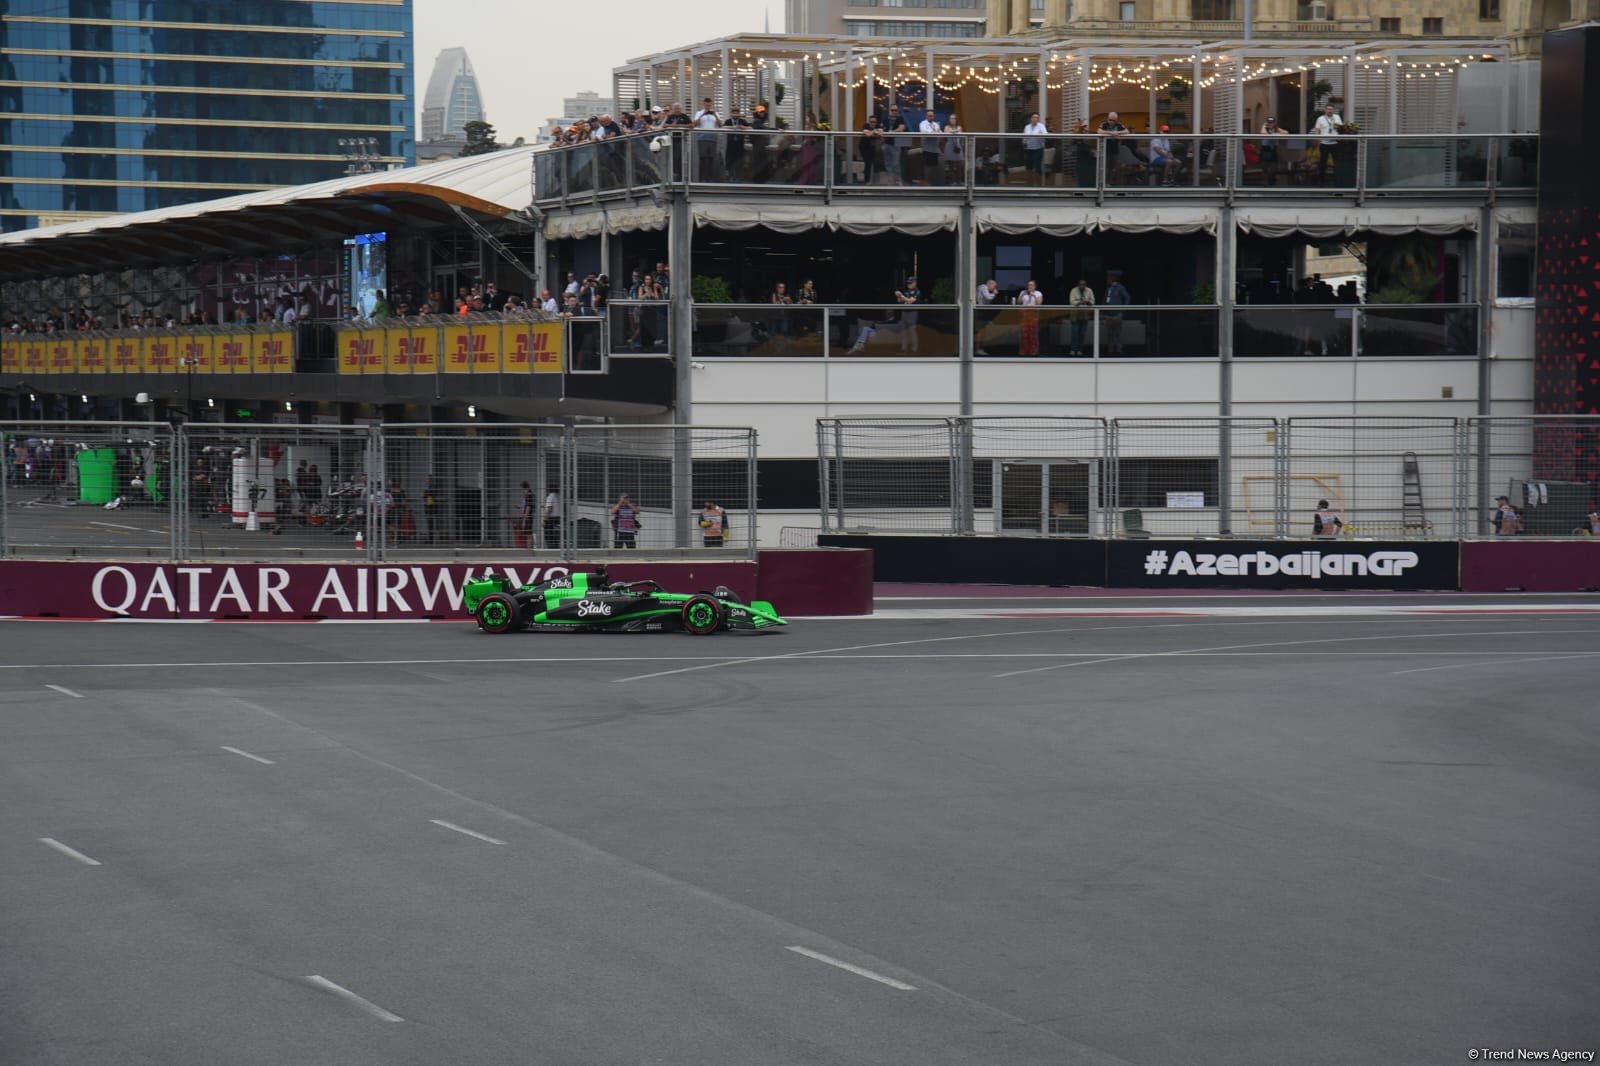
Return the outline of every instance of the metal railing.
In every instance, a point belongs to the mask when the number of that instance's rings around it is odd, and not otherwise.
[[[1333,136],[1123,132],[1052,133],[1041,136],[1008,133],[902,134],[867,137],[861,131],[724,130],[652,131],[554,149],[534,157],[536,197],[540,203],[583,202],[612,194],[643,194],[666,185],[707,185],[835,193],[913,186],[965,194],[1014,190],[1103,199],[1127,194],[1292,196],[1331,191],[1357,196],[1460,191],[1482,197],[1494,190],[1531,191],[1537,179],[1537,135],[1485,134],[1428,135],[1344,134]]]
[[[1496,496],[1507,495],[1521,514],[1522,535],[1583,536],[1600,531],[1600,416],[1550,416],[1480,418],[1360,417],[1316,418],[822,418],[817,424],[822,531],[1067,536],[1210,536],[1303,537],[1313,534],[1312,517],[1324,500],[1341,515],[1344,535],[1372,538],[1457,538],[1495,534]]]
[[[6,462],[0,489],[0,557],[121,559],[158,561],[436,558],[522,556],[567,561],[625,551],[753,559],[758,521],[754,429],[739,427],[671,426],[565,426],[545,424],[219,425],[195,423],[26,422],[0,424]]]

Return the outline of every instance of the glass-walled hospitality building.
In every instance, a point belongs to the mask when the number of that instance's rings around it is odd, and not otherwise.
[[[414,162],[412,10],[409,0],[253,4],[244,0],[11,0],[0,23],[0,228],[9,231],[115,213],[149,210],[268,188],[321,181],[359,170],[379,170]]]

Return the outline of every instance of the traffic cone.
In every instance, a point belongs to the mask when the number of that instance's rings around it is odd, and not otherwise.
[[[355,536],[355,548],[359,551],[364,550],[365,544],[363,531],[358,531]]]

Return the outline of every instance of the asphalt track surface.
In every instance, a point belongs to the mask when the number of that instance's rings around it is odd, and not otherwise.
[[[1412,614],[1388,597],[1362,615],[1274,600],[1300,613],[1087,616],[994,597],[996,616],[799,622],[777,635],[484,635],[466,625],[0,623],[0,1064],[40,1064],[578,1064],[1260,1064],[1465,1063],[1471,1048],[1600,1050],[1600,719],[1595,703],[1600,627],[1593,598],[1493,600],[1480,613]]]

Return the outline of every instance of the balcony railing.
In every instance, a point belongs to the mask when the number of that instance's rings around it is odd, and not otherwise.
[[[848,357],[954,358],[960,354],[959,308],[948,305],[842,305],[696,304],[693,310],[694,357],[795,358]],[[1221,309],[1215,306],[1122,305],[1085,308],[1006,305],[974,308],[972,351],[978,359],[1203,359],[1218,357]],[[1254,305],[1235,308],[1235,355],[1242,358],[1475,357],[1478,350],[1478,308],[1471,305],[1414,304],[1410,305]]]
[[[638,134],[550,150],[535,157],[536,196],[542,204],[584,202],[612,195],[645,195],[664,186],[714,186],[837,194],[883,195],[904,187],[935,190],[954,199],[973,193],[1028,193],[1096,199],[1137,193],[1150,196],[1279,197],[1329,192],[1352,196],[1465,192],[1479,199],[1492,190],[1531,190],[1536,181],[1538,137],[1523,135],[1341,135],[1336,137],[1129,133],[1118,136],[1099,134],[905,134],[869,139],[858,132],[689,130]]]

